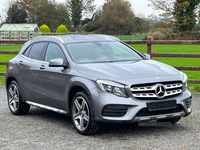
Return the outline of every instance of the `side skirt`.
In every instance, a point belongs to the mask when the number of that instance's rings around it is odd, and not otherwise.
[[[30,105],[42,108],[52,111],[63,114],[67,114],[67,112],[66,111],[55,108],[44,105],[32,102],[28,101],[24,102]]]

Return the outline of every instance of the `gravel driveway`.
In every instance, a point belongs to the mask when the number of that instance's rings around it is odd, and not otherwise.
[[[5,88],[0,86],[0,150],[57,150],[74,149],[93,150],[100,149],[113,150],[117,149],[130,150],[134,149],[135,150],[166,150],[200,150],[200,94],[193,95],[193,111],[191,115],[185,118],[182,118],[177,124],[169,126],[154,126],[144,127],[133,125],[113,125],[103,126],[99,134],[91,136],[83,136],[78,134],[73,127],[71,119],[65,115],[59,114],[35,107],[31,107],[30,112],[25,116],[15,116],[10,113],[7,105]]]

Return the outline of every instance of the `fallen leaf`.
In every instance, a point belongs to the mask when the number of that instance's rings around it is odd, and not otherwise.
[[[59,138],[60,138],[60,136],[56,136]]]
[[[156,139],[158,139],[158,137],[156,135]]]
[[[168,132],[163,132],[164,135],[168,134],[166,133]]]
[[[60,145],[57,146],[60,147]]]

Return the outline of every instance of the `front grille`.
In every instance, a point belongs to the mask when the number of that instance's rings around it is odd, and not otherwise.
[[[180,95],[182,92],[182,82],[178,81],[174,82],[168,82],[156,83],[148,84],[132,85],[131,88],[132,95],[136,98],[142,100],[147,100],[154,99],[152,100],[160,99],[164,99],[174,97]]]
[[[127,106],[119,105],[108,105],[104,107],[102,111],[102,116],[113,117],[121,117],[125,115],[127,111],[128,107],[127,109]]]

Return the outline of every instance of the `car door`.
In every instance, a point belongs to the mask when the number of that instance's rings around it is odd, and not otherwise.
[[[64,103],[66,100],[67,91],[66,93],[68,87],[67,85],[67,81],[69,78],[68,74],[67,73],[68,68],[62,67],[49,67],[49,62],[51,59],[62,58],[65,64],[67,61],[63,51],[59,44],[54,43],[50,42],[47,47],[46,52],[44,57],[44,61],[43,65],[41,62],[41,67],[39,72],[38,73],[38,82],[39,80],[41,86],[39,89],[42,91],[40,95],[40,99],[42,99],[42,104],[60,109],[65,109],[65,107],[66,107]]]
[[[40,103],[40,99],[42,83],[40,82],[39,81],[38,71],[40,71],[42,67],[43,61],[47,44],[47,42],[36,42],[38,43],[34,43],[29,46],[22,55],[22,57],[18,60],[19,70],[18,68],[19,72],[18,74],[19,76],[20,74],[22,81],[20,81],[23,90],[22,91],[24,97],[27,101],[31,101],[35,102]]]

